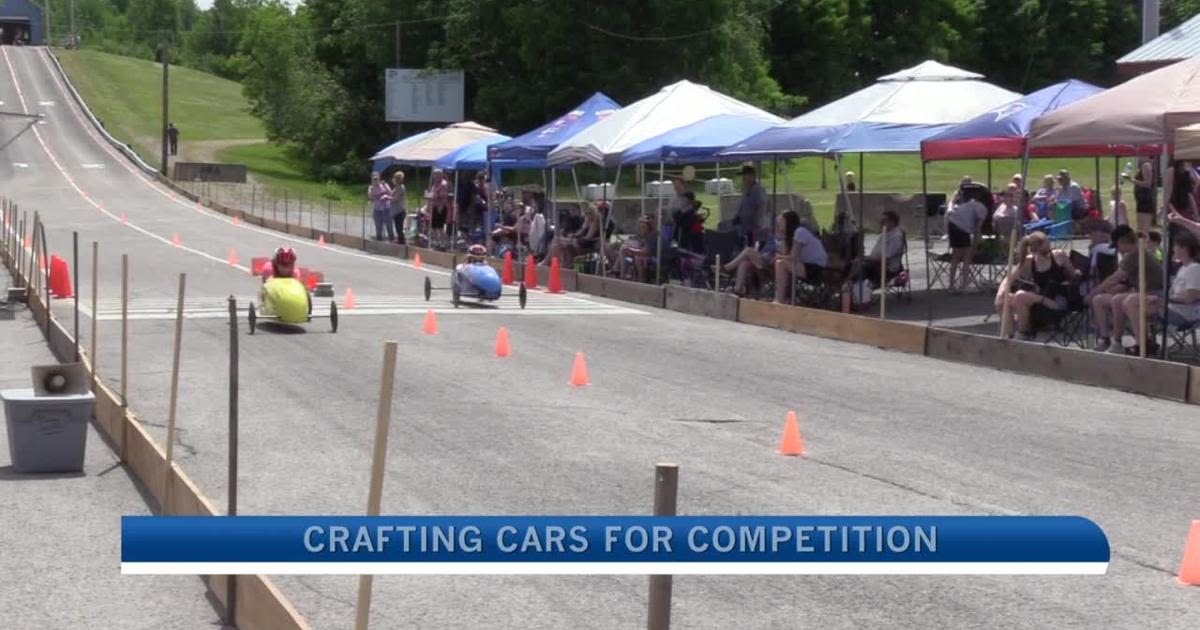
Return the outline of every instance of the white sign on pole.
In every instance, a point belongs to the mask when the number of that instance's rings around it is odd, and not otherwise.
[[[463,71],[433,72],[420,69],[401,69],[389,68],[386,72],[385,105],[385,117],[388,122],[460,122],[464,120],[464,91],[465,76]]]

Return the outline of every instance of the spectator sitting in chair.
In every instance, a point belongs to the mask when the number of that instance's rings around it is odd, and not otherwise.
[[[1170,326],[1185,326],[1200,320],[1200,263],[1195,262],[1200,255],[1200,239],[1189,233],[1183,233],[1175,238],[1173,251],[1175,260],[1179,262],[1180,268],[1171,283],[1167,307],[1163,309],[1159,293],[1146,293],[1146,312],[1164,321]],[[1135,292],[1122,296],[1121,305],[1129,322],[1138,322],[1138,294]],[[1147,352],[1155,352],[1156,348],[1152,338],[1147,344]],[[1139,350],[1136,346],[1127,350],[1128,354],[1139,355]]]
[[[794,231],[787,256],[776,256],[775,267],[775,303],[782,304],[795,280],[803,282],[819,282],[822,273],[828,265],[828,255],[822,242],[803,218],[798,226]]]
[[[1085,298],[1085,303],[1091,304],[1094,326],[1098,335],[1094,349],[1101,352],[1108,350],[1118,353],[1123,352],[1121,337],[1125,329],[1125,312],[1122,306],[1125,295],[1138,292],[1140,261],[1138,255],[1137,234],[1128,226],[1120,226],[1113,230],[1112,237],[1121,256],[1118,270],[1094,287]],[[1146,254],[1146,290],[1148,294],[1162,290],[1162,267]]]
[[[1192,220],[1184,216],[1175,210],[1171,210],[1168,214],[1168,221],[1172,224],[1183,228],[1189,231],[1200,239],[1200,222]]]
[[[704,220],[700,215],[701,203],[697,201],[693,192],[687,190],[683,196],[684,200],[683,205],[678,211],[672,212],[673,232],[674,240],[681,249],[694,253],[703,254],[704,250]]]
[[[1162,248],[1162,233],[1156,230],[1151,230],[1148,235],[1149,254],[1160,264],[1162,264],[1164,259]]]
[[[777,257],[782,256],[786,257],[791,247],[793,235],[800,224],[799,214],[789,209],[776,218],[774,237],[760,249],[750,245],[722,267],[728,272],[735,273],[734,294],[743,297],[747,295],[747,284],[768,269],[773,271]]]
[[[1069,204],[1072,220],[1082,220],[1088,216],[1089,209],[1082,189],[1078,183],[1072,181],[1069,171],[1063,169],[1058,172],[1057,180],[1059,187],[1056,196],[1057,202],[1065,202]]]
[[[570,266],[575,257],[595,251],[600,241],[600,225],[599,214],[594,205],[587,204],[581,226],[575,232],[565,232],[556,237],[550,246],[546,259],[542,264],[550,264],[550,260],[557,258],[562,266]]]
[[[518,235],[518,217],[515,203],[511,199],[505,202],[499,223],[491,233],[491,237],[496,244],[496,257],[503,257],[506,251],[515,251]]]
[[[1116,259],[1118,254],[1112,240],[1113,226],[1105,221],[1095,220],[1088,224],[1088,233],[1090,241],[1088,247],[1088,255],[1087,278],[1080,288],[1084,296],[1115,270]]]
[[[1048,174],[1043,177],[1042,185],[1034,194],[1032,198],[1032,202],[1035,206],[1038,217],[1044,219],[1050,217],[1050,210],[1056,202],[1057,193],[1054,176]]]
[[[851,262],[850,271],[846,281],[846,287],[864,278],[873,284],[878,285],[880,280],[882,261],[886,260],[888,264],[888,272],[889,276],[899,271],[902,264],[900,259],[904,246],[904,234],[899,228],[899,216],[893,211],[883,211],[880,222],[880,236],[876,241],[871,251],[862,258],[857,258]],[[887,231],[886,245],[882,234]],[[886,254],[882,250],[886,247]]]
[[[635,280],[640,281],[644,280],[647,261],[657,255],[658,243],[661,237],[654,227],[654,220],[647,216],[642,216],[638,222],[638,235],[620,245],[615,260],[615,270],[618,277],[628,279],[631,271]],[[629,261],[634,265],[632,270],[628,268]],[[664,252],[668,249],[664,243]]]
[[[1003,318],[1003,295],[1014,292],[1010,299],[1010,316],[1015,324],[1015,329],[1023,340],[1030,341],[1035,340],[1037,328],[1052,323],[1057,316],[1069,308],[1069,285],[1079,274],[1071,263],[1069,255],[1065,252],[1052,250],[1049,240],[1044,233],[1036,232],[1025,237],[1021,244],[1021,262],[1011,275],[1002,282],[998,292],[996,307]]]
[[[1019,228],[1028,220],[1026,205],[1021,203],[1019,198],[1023,193],[1015,182],[1007,185],[1000,204],[993,215],[993,230],[995,234],[1004,239],[1009,239],[1014,228],[1018,228],[1018,235],[1020,232]]]

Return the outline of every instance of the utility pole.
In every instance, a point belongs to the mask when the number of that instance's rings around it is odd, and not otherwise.
[[[77,34],[75,22],[75,0],[70,0],[69,8],[70,32],[70,39],[68,45],[69,48],[76,48]]]
[[[400,69],[401,67],[401,24],[398,19],[395,23],[395,68]],[[402,123],[398,121],[396,123],[396,135],[397,139],[403,138],[401,130]]]
[[[167,38],[164,37],[161,46],[162,76],[162,118],[161,141],[161,172],[164,177],[168,177],[168,127],[169,123],[168,94],[169,45]]]
[[[1143,0],[1142,5],[1143,10],[1142,19],[1142,44],[1148,43],[1159,35],[1160,8],[1160,4],[1159,0]]]
[[[45,36],[43,44],[46,46],[51,46],[51,0],[45,0]]]

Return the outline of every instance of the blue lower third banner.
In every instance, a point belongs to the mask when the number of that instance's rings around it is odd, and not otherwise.
[[[932,516],[691,516],[669,517],[615,516],[420,516],[340,517],[318,516],[162,517],[131,516],[122,518],[121,563],[125,574],[578,574],[1105,574],[1111,553],[1104,531],[1087,518],[1066,516],[998,517]]]

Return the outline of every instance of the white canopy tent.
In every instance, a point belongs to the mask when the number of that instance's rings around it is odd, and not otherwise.
[[[684,80],[663,88],[658,92],[621,109],[604,120],[593,125],[559,145],[548,156],[549,166],[573,164],[586,162],[604,166],[617,166],[624,151],[641,142],[710,117],[721,115],[737,115],[760,118],[771,121],[778,120],[774,115],[704,86]]]

